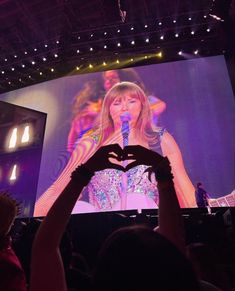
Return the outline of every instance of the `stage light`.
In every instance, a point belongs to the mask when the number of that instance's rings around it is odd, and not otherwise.
[[[187,19],[190,21],[193,19],[190,17]]]
[[[197,55],[199,51],[197,49],[196,51],[195,49],[194,54]]]
[[[10,85],[11,83],[9,80],[8,84]]]
[[[42,60],[45,62],[47,60],[44,56]]]
[[[161,26],[162,24],[162,22],[159,22],[158,25]]]
[[[35,53],[37,50],[37,48],[34,48]]]
[[[132,62],[135,60],[132,58],[129,60]]]
[[[149,43],[149,38],[146,38],[145,41],[147,43]]]
[[[13,71],[16,69],[13,67],[10,69]]]
[[[54,68],[51,68],[50,71],[53,72],[54,72]]]
[[[92,39],[93,35],[93,34],[91,34],[90,36]]]
[[[21,68],[25,68],[25,65],[24,64],[20,65],[23,67]]]
[[[182,51],[180,51],[179,50],[178,55],[182,55]]]
[[[17,170],[17,165],[15,164],[12,169],[11,174],[9,178],[10,181],[13,181],[17,179],[17,172],[18,168]]]
[[[30,127],[29,125],[26,125],[24,129],[24,131],[21,139],[21,143],[25,143],[29,142],[30,137],[29,133]]]
[[[31,64],[34,65],[35,65],[35,61],[32,61]]]
[[[118,64],[121,62],[117,59],[116,62]]]
[[[28,78],[31,78],[31,75],[29,75]]]
[[[78,48],[76,52],[79,53],[80,53],[80,50]]]
[[[57,58],[58,56],[58,54],[54,54],[54,57]]]
[[[147,59],[147,55],[145,55],[144,58]]]
[[[14,55],[14,58],[17,58],[17,55]]]
[[[162,58],[163,55],[162,52],[160,52],[155,55],[159,58]]]
[[[144,25],[145,28],[149,27],[147,26],[149,25]]]
[[[2,74],[5,74],[5,71],[1,71]]]
[[[204,15],[205,20],[207,17],[207,15]]]
[[[11,149],[15,148],[17,140],[17,132],[18,130],[16,126],[15,128],[13,128],[10,138],[8,148]]]
[[[59,44],[59,41],[57,39],[56,44]]]
[[[104,49],[108,48],[107,47],[107,45],[104,45]]]
[[[38,74],[42,75],[44,73],[41,72]]]
[[[24,53],[26,56],[28,54],[26,50]]]
[[[107,35],[107,32],[104,32],[104,35]]]
[[[133,39],[131,42],[132,45],[135,45],[135,41]]]
[[[80,40],[80,38],[82,37],[78,36],[78,40]]]
[[[159,39],[164,40],[164,36],[163,35],[159,37],[161,38]]]
[[[178,38],[179,36],[178,32],[177,34],[176,32],[175,37]]]
[[[173,20],[173,23],[176,23],[176,20]]]
[[[47,49],[48,45],[47,44],[44,45]]]
[[[4,61],[7,62],[7,58],[5,58]]]
[[[22,80],[20,77],[19,79],[20,83]]]
[[[209,16],[210,16],[216,20],[219,21],[224,22],[224,19],[223,19],[218,16],[213,14],[209,14]]]
[[[120,29],[119,30],[118,28],[117,33],[120,33]]]
[[[106,66],[107,65],[106,62],[103,62],[103,66]]]
[[[194,35],[196,33],[193,31],[191,31],[191,35]]]
[[[120,47],[121,47],[121,43],[117,43],[117,46]]]
[[[134,27],[131,27],[132,32],[134,29]]]
[[[91,46],[89,50],[92,51],[93,51],[93,48]]]
[[[76,68],[77,71],[80,70],[80,69],[77,65]]]
[[[94,67],[93,66],[92,64],[89,64],[89,67],[90,69]]]
[[[210,32],[210,28],[209,28],[205,31]]]

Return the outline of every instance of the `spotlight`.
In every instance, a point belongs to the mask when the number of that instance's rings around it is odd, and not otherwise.
[[[158,25],[161,26],[162,24],[162,22],[159,22]]]
[[[179,36],[178,32],[177,34],[176,32],[175,37],[178,38]]]
[[[26,50],[24,53],[26,56],[28,54]]]
[[[208,27],[207,32],[210,32],[210,28],[209,29]]]
[[[5,71],[1,71],[2,74],[5,74]]]
[[[149,26],[147,24],[143,26],[146,28]]]
[[[35,65],[35,61],[32,61],[31,64],[34,65]]]
[[[176,20],[173,20],[173,23],[176,23]]]
[[[107,65],[106,62],[103,62],[103,66],[106,66]]]
[[[120,33],[120,29],[119,30],[118,28],[117,33]]]
[[[47,44],[44,45],[46,49],[48,46]]]
[[[17,58],[17,55],[14,55],[14,58]]]
[[[193,31],[191,31],[191,35],[194,35],[196,33]]]
[[[77,49],[77,53],[80,53],[80,51],[81,50]]]
[[[37,50],[37,48],[34,48],[35,53]]]
[[[76,68],[77,71],[80,70],[80,69],[77,65]]]
[[[199,51],[197,49],[196,51],[195,49],[194,54],[197,55]]]
[[[24,64],[20,65],[23,67],[21,68],[25,68],[25,65]]]
[[[13,67],[10,69],[13,71],[16,69]]]
[[[207,17],[207,15],[204,15],[205,20]]]
[[[133,39],[131,42],[132,45],[135,45],[135,41]]]
[[[131,27],[132,32],[134,29],[134,27]]]
[[[24,129],[24,131],[21,139],[21,143],[25,143],[29,142],[30,136],[30,129],[29,125],[26,125]]]
[[[90,36],[92,39],[93,35],[93,34],[91,34]]]
[[[107,45],[104,45],[104,49],[107,49]]]
[[[7,58],[5,58],[4,61],[7,62]]]
[[[107,35],[107,32],[104,32],[104,35]]]
[[[57,58],[58,56],[58,54],[54,54],[54,57]]]
[[[117,59],[116,62],[118,64],[121,62]]]
[[[59,41],[57,39],[56,44],[59,44]]]
[[[120,47],[121,47],[121,43],[117,43],[117,46]]]
[[[187,19],[190,21],[193,19],[190,17]]]
[[[135,60],[132,58],[129,60],[132,62]]]
[[[78,36],[78,40],[80,40],[80,38],[82,37]]]
[[[28,78],[31,79],[31,75],[29,75]]]
[[[147,59],[147,55],[145,55],[144,58]]]
[[[47,60],[44,56],[43,59],[44,62]]]
[[[90,69],[94,67],[93,66],[92,64],[89,64],[89,67]]]
[[[10,137],[9,144],[8,148],[10,149],[15,148],[17,140],[17,132],[18,130],[16,126],[15,128],[13,128],[12,132]],[[9,81],[8,83],[10,83]]]
[[[182,55],[182,51],[180,51],[179,50],[178,55]]]
[[[89,50],[92,51],[93,51],[93,48],[91,46]]]
[[[38,74],[42,75],[42,72],[41,72]]]
[[[11,83],[9,80],[8,84],[10,85]]]
[[[50,71],[53,72],[54,72],[54,68],[51,68]]]
[[[157,57],[162,58],[163,55],[162,52],[160,52],[156,54]]]
[[[159,37],[161,38],[159,39],[164,40],[164,36],[163,35]]]
[[[149,38],[146,38],[145,41],[147,43],[149,43]]]

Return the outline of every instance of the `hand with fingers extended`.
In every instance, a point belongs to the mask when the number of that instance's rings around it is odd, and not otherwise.
[[[123,157],[128,160],[135,160],[126,166],[125,171],[126,169],[126,171],[136,166],[142,164],[151,166],[144,172],[149,172],[149,180],[151,175],[154,171],[157,181],[169,180],[173,180],[173,176],[171,172],[171,167],[169,161],[167,157],[164,157],[157,153],[141,146],[137,145],[138,146],[128,146],[124,148],[124,152]]]
[[[95,153],[86,163],[81,165],[75,169],[71,176],[72,180],[76,182],[77,181],[78,181],[80,176],[84,177],[83,178],[84,185],[87,185],[92,177],[96,171],[100,171],[109,168],[117,169],[122,171],[126,171],[125,170],[122,166],[117,163],[115,163],[115,159],[118,162],[122,160],[123,158],[123,151],[121,147],[117,144],[114,144],[105,146],[99,148]],[[110,159],[114,159],[114,162],[111,162]]]

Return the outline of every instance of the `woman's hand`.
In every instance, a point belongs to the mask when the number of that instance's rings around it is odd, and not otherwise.
[[[84,165],[84,167],[93,173],[96,171],[100,171],[108,168],[112,168],[124,171],[125,169],[120,165],[113,163],[109,160],[110,158],[115,159],[120,162],[123,158],[123,151],[121,147],[117,144],[113,144],[111,145],[104,146],[99,148],[95,153]]]

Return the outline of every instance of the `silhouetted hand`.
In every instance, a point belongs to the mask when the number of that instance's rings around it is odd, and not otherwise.
[[[123,151],[121,147],[117,144],[112,144],[114,145],[110,145],[104,146],[98,149],[95,153],[84,165],[88,170],[92,172],[99,171],[109,168],[112,168],[124,171],[125,169],[120,165],[113,163],[109,160],[110,158],[115,159],[120,162],[123,158]]]
[[[126,171],[138,165],[149,165],[150,167],[144,171],[149,173],[149,180],[151,180],[151,174],[154,172],[157,180],[170,180],[174,177],[171,173],[171,169],[169,161],[167,157],[164,157],[159,154],[144,147],[138,145],[136,146],[125,146],[124,151],[123,158],[127,160],[133,160],[135,161],[129,164],[128,164],[124,171]]]

